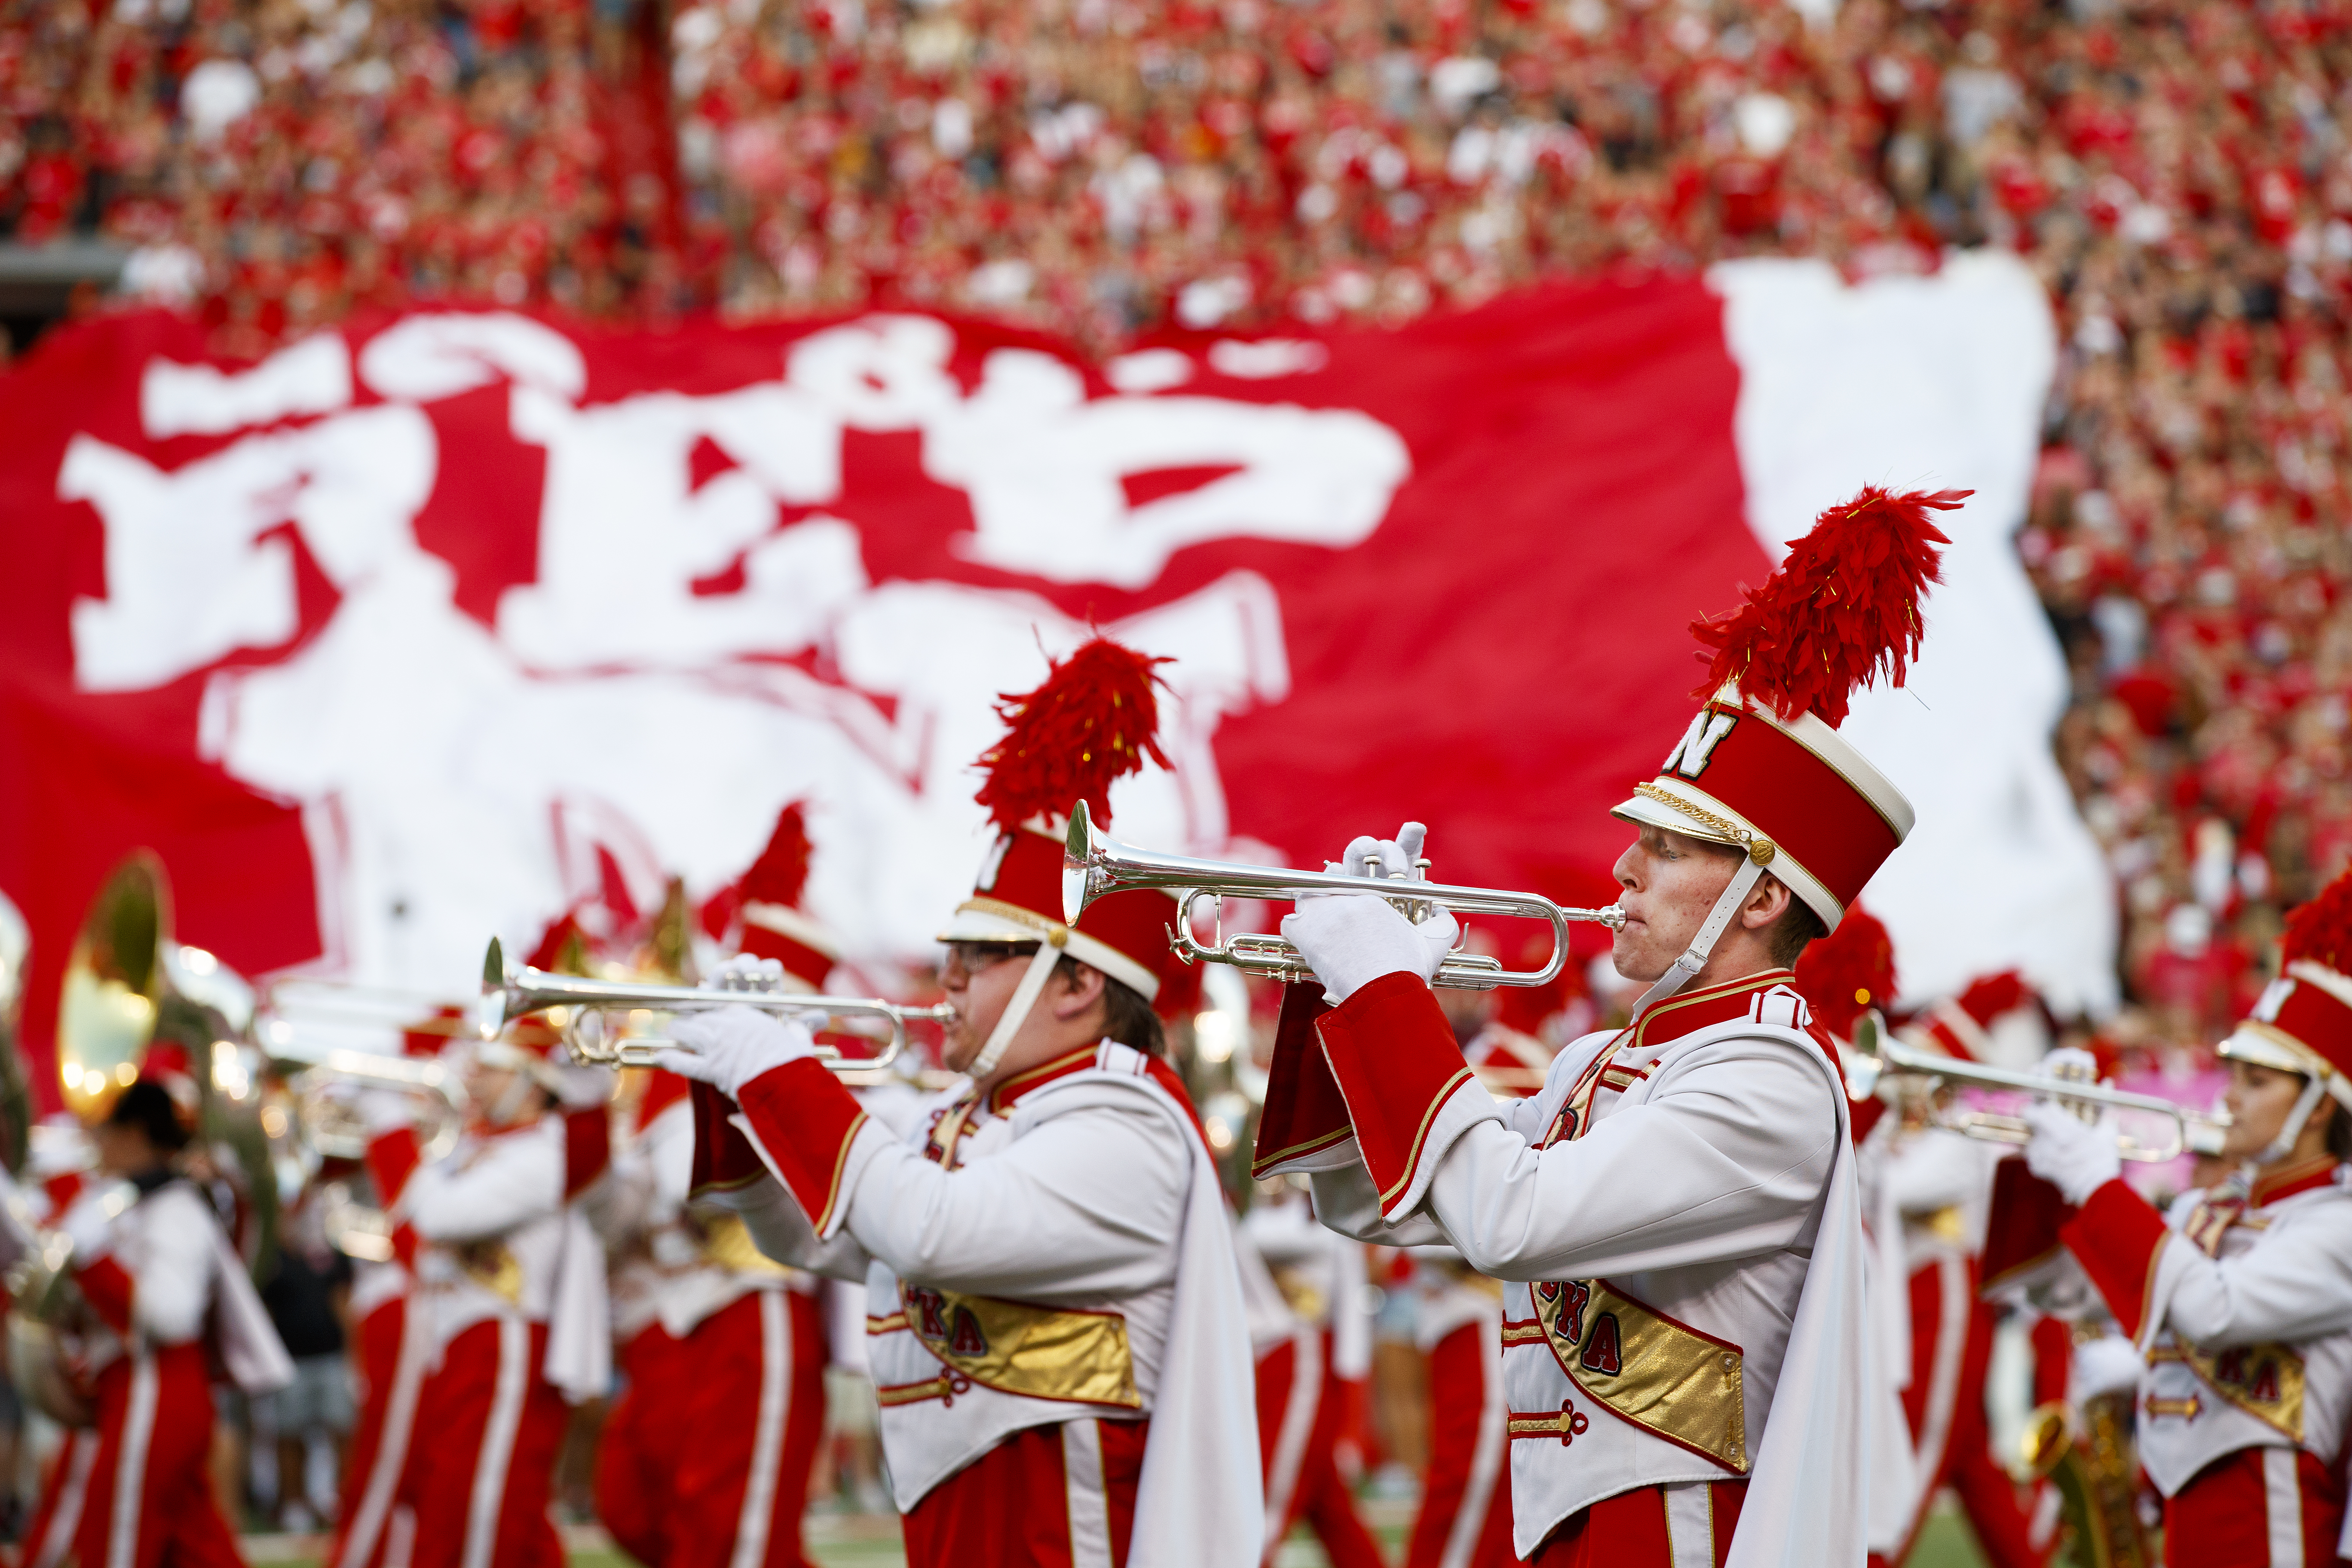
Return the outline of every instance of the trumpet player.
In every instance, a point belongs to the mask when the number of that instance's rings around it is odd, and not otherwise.
[[[1465,1062],[1428,983],[1456,931],[1442,910],[1416,925],[1387,900],[1364,894],[1304,899],[1282,926],[1336,1005],[1316,1021],[1314,1048],[1276,1055],[1259,1142],[1259,1168],[1312,1171],[1319,1215],[1342,1233],[1396,1245],[1450,1243],[1479,1272],[1505,1281],[1504,1355],[1516,1550],[1544,1568],[1803,1563],[1857,1568],[1864,1563],[1867,1370],[1859,1214],[1843,1079],[1829,1041],[1791,984],[1790,963],[1832,926],[1912,825],[1904,796],[1836,731],[1853,688],[1886,671],[1898,682],[1918,637],[1917,599],[1945,539],[1926,516],[1960,498],[1869,492],[1827,513],[1737,614],[1701,630],[1715,657],[1705,701],[1654,779],[1616,809],[1636,834],[1614,867],[1623,917],[1611,952],[1619,974],[1647,984],[1626,1029],[1574,1041],[1533,1099],[1496,1102]],[[1411,876],[1421,836],[1412,824],[1395,840],[1351,842],[1346,863],[1374,854],[1391,877]],[[1832,601],[1827,584],[1868,584]]]
[[[1158,753],[1151,661],[1100,638],[1055,665],[1043,687],[1003,706],[1010,731],[986,758],[980,798],[1001,830],[972,891],[945,931],[946,1064],[964,1076],[895,1137],[870,1120],[816,1058],[807,1031],[746,1008],[682,1021],[669,1064],[731,1097],[772,1176],[729,1194],[763,1250],[779,1260],[867,1284],[867,1353],[879,1398],[882,1443],[911,1566],[1093,1563],[1225,1568],[1258,1558],[1263,1514],[1247,1326],[1223,1199],[1207,1143],[1171,1068],[1152,1011],[1172,905],[1157,892],[1105,897],[1066,925],[1061,910],[1059,821],[1080,798],[1103,810],[1109,783]]]
[[[84,1568],[155,1568],[165,1562],[205,1568],[237,1568],[243,1558],[213,1494],[209,1472],[214,1416],[210,1362],[216,1352],[235,1383],[250,1395],[289,1385],[294,1368],[209,1204],[174,1168],[192,1134],[169,1090],[148,1078],[124,1087],[93,1133],[106,1181],[86,1190],[64,1216],[77,1284],[111,1338],[94,1350],[98,1442],[86,1478],[75,1552]]]
[[[2238,1168],[2213,1188],[2184,1194],[2162,1215],[2123,1181],[2116,1133],[2048,1101],[2031,1109],[2027,1163],[2073,1207],[2057,1233],[2144,1359],[2136,1411],[2139,1462],[2164,1498],[2166,1562],[2212,1568],[2328,1564],[2339,1552],[2345,1522],[2344,1441],[2352,1409],[2352,878],[2341,878],[2290,916],[2282,951],[2283,973],[2221,1048],[2231,1071],[2225,1102],[2232,1119],[2221,1158]]]
[[[413,1562],[420,1568],[559,1568],[562,1548],[547,1516],[551,1479],[572,1405],[605,1393],[611,1373],[604,1251],[568,1194],[565,1108],[595,1105],[609,1098],[610,1074],[558,1063],[556,1034],[538,1020],[523,1019],[497,1040],[470,1047],[463,1075],[472,1111],[452,1152],[414,1170],[390,1213],[416,1237],[415,1289],[408,1309],[430,1325],[434,1367],[421,1387],[405,1489],[416,1521]]]
[[[595,1476],[599,1513],[617,1542],[651,1568],[754,1568],[804,1563],[800,1532],[813,1461],[824,1430],[825,1338],[816,1276],[778,1265],[756,1251],[737,1215],[688,1201],[696,1136],[688,1079],[656,1069],[635,1110],[635,1131],[614,1163],[609,1239],[615,1242],[615,1331],[629,1384],[604,1424]],[[800,805],[784,810],[767,847],[746,875],[739,964],[769,965],[790,989],[817,991],[837,955],[831,937],[798,908],[810,851]]]

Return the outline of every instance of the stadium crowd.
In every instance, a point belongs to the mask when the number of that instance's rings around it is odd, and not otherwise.
[[[203,312],[225,352],[248,354],[342,314],[433,300],[488,300],[640,321],[707,307],[738,319],[896,302],[953,308],[1066,332],[1103,353],[1150,331],[1405,321],[1543,276],[1690,268],[1759,252],[1823,257],[1853,277],[1931,270],[1948,246],[2012,247],[2048,281],[2063,349],[2025,555],[2076,665],[2061,755],[2125,889],[2129,1043],[2208,1041],[2241,1005],[2274,916],[2352,859],[2352,622],[2335,613],[2345,580],[2345,310],[2352,297],[2352,29],[2335,5],[2074,0],[2063,6],[1851,0],[1822,15],[1766,0],[6,0],[0,4],[0,224],[24,243],[92,231],[135,248],[123,291]]]

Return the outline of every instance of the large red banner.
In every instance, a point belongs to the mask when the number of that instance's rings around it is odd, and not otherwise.
[[[47,1042],[66,947],[100,879],[127,851],[152,847],[172,875],[180,937],[251,974],[313,963],[379,981],[451,988],[494,931],[513,941],[597,887],[642,899],[669,871],[703,895],[740,871],[786,799],[810,800],[820,858],[812,897],[861,952],[913,959],[981,852],[968,763],[994,733],[989,694],[1027,685],[1091,623],[1169,655],[1176,773],[1119,796],[1118,833],[1169,847],[1318,864],[1354,832],[1424,819],[1441,877],[1600,902],[1626,830],[1604,813],[1679,735],[1699,670],[1685,627],[1769,569],[1747,518],[1722,299],[1696,281],[1553,288],[1399,331],[1172,342],[1099,366],[1000,328],[908,317],[623,332],[496,313],[407,316],[310,341],[253,368],[207,363],[196,328],[162,314],[105,320],[60,332],[0,385],[9,438],[0,488],[0,884],[33,932],[26,1038]]]

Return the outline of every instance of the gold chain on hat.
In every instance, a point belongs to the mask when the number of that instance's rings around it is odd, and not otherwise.
[[[1713,830],[1742,847],[1759,867],[1769,865],[1777,854],[1777,847],[1772,841],[1730,820],[1648,783],[1634,785],[1635,794],[1654,800]]]

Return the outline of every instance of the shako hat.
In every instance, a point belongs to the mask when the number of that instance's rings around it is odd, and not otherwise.
[[[2252,1012],[2219,1047],[2223,1058],[2305,1076],[2310,1083],[2281,1135],[2262,1159],[2273,1160],[2289,1152],[2322,1092],[2333,1095],[2342,1108],[2338,1114],[2352,1114],[2352,872],[2346,872],[2289,914],[2281,950],[2282,972],[2264,990]]]
[[[1166,663],[1097,635],[1062,660],[1050,660],[1046,680],[1027,694],[1004,694],[996,708],[1008,731],[978,762],[984,777],[977,796],[998,832],[970,893],[938,937],[940,942],[1041,943],[1035,961],[971,1071],[979,1077],[992,1068],[1059,955],[1073,957],[1152,1001],[1160,993],[1174,904],[1156,889],[1131,889],[1100,897],[1073,922],[1063,919],[1062,871],[1068,813],[1082,799],[1097,823],[1109,820],[1108,787],[1114,779],[1141,771],[1146,760],[1170,766],[1158,742],[1157,666]]]
[[[1769,579],[1728,616],[1693,623],[1693,632],[1709,653],[1707,679],[1692,693],[1704,702],[1652,780],[1612,811],[1622,819],[1742,849],[1747,859],[1692,946],[1642,1002],[1667,994],[1704,965],[1706,954],[1758,877],[1769,870],[1834,931],[1855,897],[1914,826],[1913,807],[1892,782],[1838,733],[1854,690],[1884,676],[1899,688],[1921,644],[1921,595],[1939,576],[1940,547],[1949,542],[1927,514],[1958,508],[1970,491],[1892,493],[1874,486],[1823,512]]]

